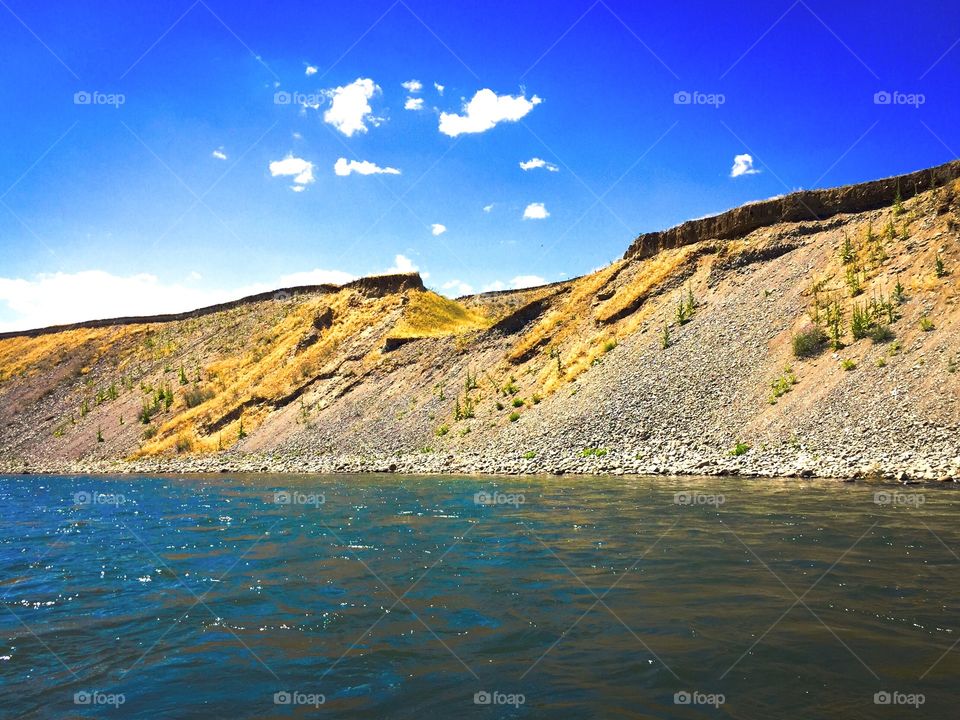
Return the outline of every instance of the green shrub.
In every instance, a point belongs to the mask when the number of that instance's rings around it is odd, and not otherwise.
[[[924,332],[929,332],[935,329],[934,323],[926,316],[922,316],[919,320],[919,324],[921,328]]]
[[[844,371],[853,371],[856,367],[856,363],[854,360],[847,358],[841,360],[841,366]]]
[[[666,323],[664,323],[661,339],[661,345],[663,349],[667,349],[671,344],[671,338],[669,325]]]
[[[737,442],[735,446],[730,450],[730,456],[741,456],[747,453],[751,449],[751,445],[743,442]]]
[[[869,330],[869,336],[873,343],[877,344],[891,341],[896,337],[889,325],[877,324]]]
[[[510,423],[511,422],[515,422],[519,420],[520,416],[521,415],[517,412],[512,412],[509,416]]]
[[[537,453],[534,451],[529,451],[525,453],[524,452],[523,458],[529,460],[533,459],[536,457]]]
[[[794,356],[798,358],[805,358],[814,356],[823,350],[825,344],[828,338],[824,331],[819,327],[813,326],[801,330],[792,336],[792,345]]]
[[[518,408],[523,407],[525,403],[525,402],[522,398],[516,397],[515,397],[512,402],[513,407]]]
[[[938,253],[935,260],[935,268],[936,276],[939,278],[945,277],[947,274],[943,260],[942,256]]]
[[[603,353],[607,353],[611,351],[617,347],[617,343],[616,339],[612,339],[605,342],[603,346]]]
[[[450,429],[448,425],[442,424],[435,431],[437,436],[440,437],[444,436],[448,433]]]

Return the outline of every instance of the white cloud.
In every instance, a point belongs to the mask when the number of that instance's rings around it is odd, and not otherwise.
[[[462,108],[464,114],[441,113],[439,123],[440,132],[452,137],[467,133],[480,133],[490,129],[500,122],[515,122],[527,115],[534,107],[543,101],[535,95],[528,100],[525,95],[513,96],[506,95],[498,96],[491,89],[481,89]]]
[[[211,154],[212,157],[221,160],[226,160],[229,158],[224,151],[222,146],[219,148],[214,150]]]
[[[299,132],[292,132],[292,137],[297,140],[301,140],[303,135]]]
[[[489,213],[493,210],[494,206],[493,202],[483,207],[483,212],[488,213]]]
[[[437,92],[442,96],[444,93],[445,86],[440,84],[434,81],[433,85]]]
[[[543,168],[551,172],[558,172],[559,170],[558,166],[554,164],[537,157],[533,157],[528,161],[522,161],[518,164],[522,170],[527,171],[534,169]]]
[[[391,167],[381,167],[372,162],[366,161],[347,160],[341,157],[335,162],[334,167],[335,174],[339,176],[348,176],[352,173],[356,173],[361,175],[388,174],[397,175],[401,174],[401,170]]]
[[[422,110],[424,105],[424,98],[418,98],[408,97],[405,102],[404,109],[413,111]]]
[[[517,275],[507,283],[499,280],[494,281],[485,285],[481,288],[481,292],[491,292],[500,291],[508,289],[521,289],[543,285],[547,282],[544,278],[536,275]]]
[[[394,265],[383,272],[385,274],[411,273],[420,271],[419,270],[418,266],[414,264],[412,260],[401,254],[396,254],[394,261]],[[422,273],[422,277],[428,277],[428,273]]]
[[[317,73],[319,69],[315,66],[309,65],[305,67],[305,75],[309,77]]]
[[[368,101],[381,90],[370,78],[359,78],[351,84],[327,90],[323,93],[331,99],[331,107],[324,112],[323,120],[332,125],[343,134],[349,137],[358,132],[363,133],[367,132],[367,121],[376,126],[381,120],[372,116],[372,109]]]
[[[519,289],[538,286],[546,284],[547,281],[542,277],[535,275],[521,275],[513,278],[510,282],[511,287],[514,289]]]
[[[471,285],[458,279],[454,279],[443,284],[440,288],[449,296],[455,297],[473,294],[474,290]]]
[[[202,280],[202,274],[196,271],[192,271],[188,274],[187,279],[189,281],[194,281],[194,282]]]
[[[758,174],[760,171],[753,167],[753,157],[749,154],[741,154],[735,156],[733,165],[730,173],[730,177],[738,177],[744,175]]]
[[[431,231],[433,236],[437,236],[441,235],[447,231],[447,227],[445,225],[437,223],[431,224]]]
[[[308,271],[303,271],[284,275],[280,277],[276,287],[294,287],[308,285],[316,285],[333,284],[338,285],[345,284],[357,278],[353,275],[344,271],[335,270],[315,269]]]
[[[414,94],[419,93],[422,89],[422,83],[417,80],[413,79],[402,83],[400,85],[410,93]]]
[[[355,278],[347,272],[321,270],[284,276],[271,283],[259,283],[227,290],[196,287],[201,277],[196,272],[187,277],[188,284],[162,282],[157,276],[144,273],[128,276],[118,276],[102,270],[89,270],[75,273],[40,274],[31,279],[0,278],[0,307],[5,305],[15,319],[0,323],[0,332],[34,328],[122,316],[148,316],[157,314],[182,312],[282,287],[329,282],[342,284]]]
[[[545,219],[551,215],[546,209],[544,203],[540,202],[538,203],[530,203],[525,209],[523,215],[523,219]]]
[[[269,169],[273,177],[282,176],[292,176],[294,184],[290,188],[298,192],[304,191],[306,185],[314,182],[313,169],[313,163],[303,159],[295,157],[289,153],[284,160],[270,162]]]

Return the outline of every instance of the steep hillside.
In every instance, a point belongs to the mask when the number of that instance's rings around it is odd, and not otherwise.
[[[174,471],[235,469],[309,471],[390,470],[413,472],[640,472],[960,478],[960,349],[958,291],[960,276],[960,162],[929,170],[857,186],[789,195],[637,238],[622,259],[588,276],[540,288],[447,299],[425,290],[417,275],[370,278],[340,287],[293,288],[176,316],[120,319],[0,336],[0,470]]]

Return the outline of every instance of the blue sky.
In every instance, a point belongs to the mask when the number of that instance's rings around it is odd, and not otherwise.
[[[940,3],[786,1],[761,3],[513,2],[462,3],[385,0],[365,3],[174,1],[149,5],[105,0],[53,4],[0,0],[0,330],[101,316],[180,309],[285,284],[341,279],[393,269],[419,268],[430,286],[448,294],[557,280],[590,271],[621,255],[635,234],[793,190],[869,180],[953,160],[960,147],[960,111],[954,84],[960,68],[960,6]],[[874,102],[877,92],[900,93],[888,104]]]

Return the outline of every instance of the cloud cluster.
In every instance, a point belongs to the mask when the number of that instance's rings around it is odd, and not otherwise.
[[[439,236],[446,232],[448,228],[444,225],[439,223],[435,223],[431,225],[431,231],[433,236]]]
[[[413,111],[422,110],[424,106],[424,98],[417,98],[409,97],[405,99],[404,109]]]
[[[545,207],[545,204],[541,202],[536,202],[534,203],[530,203],[525,209],[523,215],[523,219],[544,219],[549,218],[550,214]]]
[[[397,175],[401,174],[401,170],[391,167],[381,167],[372,162],[351,160],[341,157],[334,163],[334,171],[337,176],[348,176],[353,173],[362,175],[385,174]]]
[[[290,188],[296,192],[300,192],[304,190],[307,185],[313,183],[315,179],[313,173],[313,163],[289,154],[282,160],[274,161],[269,164],[269,169],[273,177],[293,177],[293,184]]]
[[[213,158],[221,160],[227,160],[228,158],[222,146],[214,150],[211,154]]]
[[[554,164],[537,157],[534,157],[527,161],[521,161],[519,164],[520,168],[525,171],[542,168],[552,172],[558,172],[559,170],[558,166]]]
[[[753,157],[749,154],[740,154],[735,156],[733,165],[730,172],[730,177],[733,178],[745,175],[759,174],[760,170],[753,167]]]
[[[331,101],[330,108],[324,112],[323,119],[347,137],[351,137],[356,133],[367,133],[367,122],[375,126],[379,125],[381,119],[373,116],[372,108],[369,101],[382,90],[371,78],[359,78],[352,83],[323,92]]]
[[[439,123],[440,133],[453,137],[468,133],[482,133],[494,127],[501,122],[515,122],[526,116],[534,107],[543,101],[535,95],[528,99],[523,94],[516,96],[505,95],[499,96],[493,91],[485,88],[477,91],[471,100],[463,105],[462,114],[441,112]]]

